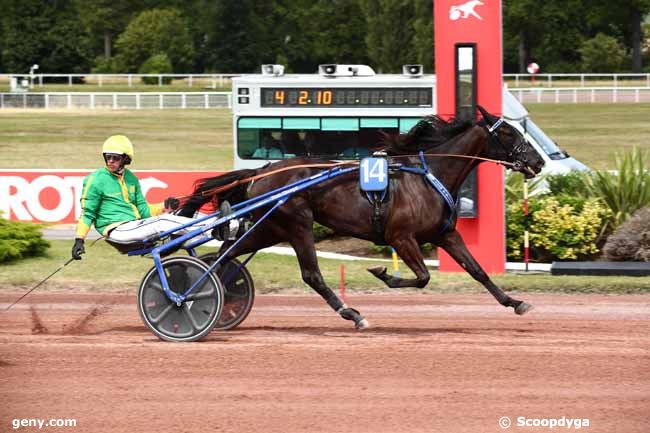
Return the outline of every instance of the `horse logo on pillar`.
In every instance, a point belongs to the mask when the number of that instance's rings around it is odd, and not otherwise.
[[[461,18],[466,19],[472,16],[476,17],[477,19],[482,20],[482,18],[475,10],[476,7],[485,4],[479,0],[471,0],[467,2],[458,6],[451,6],[449,13],[449,17],[453,22]]]

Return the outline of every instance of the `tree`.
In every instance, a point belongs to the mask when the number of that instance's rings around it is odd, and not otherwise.
[[[592,0],[587,18],[593,29],[593,34],[600,32],[611,36],[615,36],[629,48],[631,52],[631,71],[637,73],[642,73],[642,51],[641,47],[644,35],[642,25],[644,17],[650,13],[650,0],[622,0],[617,2],[614,7],[610,1],[602,0]]]
[[[129,0],[75,0],[81,20],[88,32],[96,37],[101,37],[101,43],[103,47],[103,56],[108,59],[112,56],[113,41],[125,28],[137,11],[137,4]]]
[[[130,72],[137,71],[141,64],[155,54],[165,53],[172,63],[175,73],[189,72],[194,60],[194,51],[186,23],[178,10],[174,9],[153,9],[142,12],[129,23],[126,29],[118,38],[115,45],[119,62]]]
[[[2,55],[4,66],[10,72],[26,72],[34,64],[40,64],[39,72],[48,73],[79,73],[88,71],[92,55],[87,34],[78,26],[79,18],[76,8],[71,0],[62,0],[54,2],[44,2],[36,0],[8,0],[4,2],[1,17],[4,39],[2,46]]]
[[[415,13],[414,0],[359,0],[366,19],[367,27],[367,35],[365,39],[369,55],[373,65],[379,72],[385,73],[401,71],[401,65],[416,62],[418,57],[417,52],[414,46],[415,31],[414,27]]]
[[[273,23],[276,30],[275,39],[281,42],[276,48],[282,56],[286,58],[290,69],[297,72],[315,73],[318,64],[326,63],[357,64],[367,63],[369,59],[367,53],[364,39],[366,31],[366,23],[360,8],[358,2],[346,0],[319,0],[315,1],[303,0],[297,5],[295,0],[280,0],[275,2]]]
[[[276,40],[276,33],[272,25],[273,21],[268,18],[272,13],[272,4],[266,1],[246,0],[218,0],[207,2],[204,16],[206,61],[206,69],[226,73],[237,73],[259,71],[259,65],[263,63],[273,63],[276,56],[274,47],[278,46],[280,42]]]
[[[585,18],[587,7],[582,0],[546,0],[542,2],[530,0],[504,0],[503,6],[504,20],[504,71],[512,71],[525,72],[525,66],[533,60],[540,64],[545,72],[576,72],[580,59],[578,49],[588,33],[588,28]]]
[[[625,48],[619,44],[616,38],[599,33],[593,38],[585,41],[579,50],[582,57],[582,66],[583,72],[604,73],[612,73],[619,72],[626,57]]]
[[[429,1],[420,2],[416,1],[414,5],[415,17],[413,24],[415,34],[413,42],[416,55],[417,63],[422,64],[426,72],[433,72],[434,60],[434,38],[433,15],[433,2]]]

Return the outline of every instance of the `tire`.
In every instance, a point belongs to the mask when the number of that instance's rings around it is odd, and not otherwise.
[[[202,261],[192,257],[182,256],[175,256],[163,260],[162,265],[171,291],[177,293],[185,293],[202,275],[207,274],[188,296],[186,300],[179,306],[165,295],[156,266],[152,267],[142,280],[138,293],[138,309],[142,320],[152,333],[161,339],[167,341],[180,342],[197,341],[207,335],[219,320],[223,306],[224,295],[222,286],[218,276],[212,272],[208,272],[208,266]]]
[[[215,326],[216,330],[230,330],[235,328],[243,322],[247,317],[252,309],[254,303],[255,293],[254,283],[252,278],[246,267],[241,266],[241,262],[235,258],[225,263],[222,263],[214,269],[223,285],[224,291],[224,304],[221,316]],[[215,262],[219,257],[218,253],[209,253],[198,257],[209,266]],[[230,274],[239,268],[234,277]]]

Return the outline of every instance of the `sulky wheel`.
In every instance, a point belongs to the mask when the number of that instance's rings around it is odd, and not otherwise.
[[[204,262],[193,257],[181,256],[175,256],[163,260],[162,264],[170,290],[176,293],[184,293],[205,274],[208,273],[179,306],[165,295],[158,272],[155,266],[150,269],[143,279],[138,292],[138,307],[141,318],[145,324],[155,335],[164,340],[180,342],[199,340],[210,332],[218,321],[221,314],[223,303],[223,289],[218,277],[209,271]]]
[[[224,291],[224,304],[221,316],[214,329],[223,330],[228,330],[233,329],[243,322],[251,311],[254,301],[255,293],[254,284],[251,276],[246,267],[240,267],[241,263],[237,259],[233,259],[225,263],[222,263],[214,269],[223,285]],[[209,253],[198,257],[203,261],[209,265],[215,262],[219,257],[218,253]]]

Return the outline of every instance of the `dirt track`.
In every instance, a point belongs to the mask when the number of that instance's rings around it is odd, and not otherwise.
[[[364,312],[373,327],[361,334],[331,312],[317,296],[260,296],[248,320],[236,331],[213,333],[201,343],[175,344],[160,342],[144,328],[137,313],[134,298],[117,295],[50,295],[33,295],[9,312],[0,314],[0,431],[38,431],[34,428],[12,429],[13,418],[75,418],[78,427],[44,428],[40,431],[109,432],[430,432],[573,431],[565,427],[517,427],[517,418],[589,418],[589,427],[582,426],[581,432],[650,432],[650,296],[525,296],[537,309],[521,318],[495,304],[489,295],[378,295],[349,297],[348,303]],[[0,294],[0,308],[4,309],[15,294]],[[497,423],[505,415],[514,423],[504,431]]]

